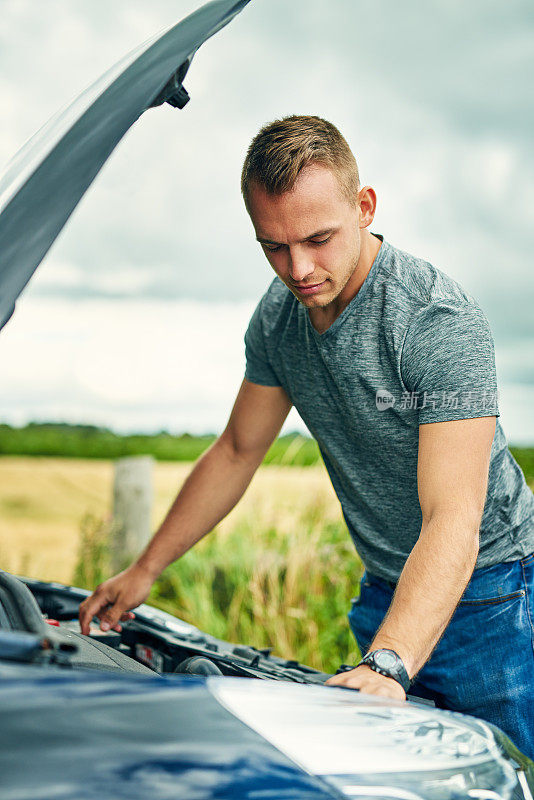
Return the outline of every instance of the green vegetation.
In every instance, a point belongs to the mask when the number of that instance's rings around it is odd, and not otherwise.
[[[0,425],[0,454],[11,455],[87,458],[112,459],[133,455],[152,455],[159,460],[193,461],[215,440],[215,435],[196,437],[185,434],[181,436],[173,436],[165,432],[152,435],[120,435],[108,429],[89,425],[71,425],[64,423],[31,423],[22,428],[13,428],[7,425]]]
[[[519,448],[511,447],[510,449],[515,459],[521,468],[530,487],[534,489],[534,448]]]
[[[328,510],[326,495],[319,495],[311,478],[313,471],[303,470],[304,491],[299,491],[299,507],[291,500],[285,505],[280,490],[269,483],[269,503],[256,503],[230,527],[217,529],[177,562],[170,566],[155,583],[149,602],[224,640],[249,644],[259,648],[271,646],[277,655],[294,659],[331,673],[342,663],[352,663],[359,657],[346,620],[349,598],[356,593],[362,568],[341,518]],[[192,461],[198,457],[216,437],[173,436],[169,434],[120,436],[108,430],[94,427],[53,424],[31,424],[20,430],[0,425],[0,454],[112,459],[127,455],[150,454],[162,461]],[[97,516],[85,516],[82,523],[78,559],[72,583],[91,589],[111,575],[109,555],[113,529]],[[309,466],[320,461],[316,442],[297,433],[278,438],[264,460],[268,464]],[[33,502],[21,491],[11,491],[4,497],[4,514],[10,518],[23,513],[32,518]],[[534,483],[534,448],[511,448],[531,487]],[[287,475],[300,473],[289,469]]]
[[[214,442],[216,435],[193,436],[186,433],[176,436],[165,431],[155,434],[142,434],[120,435],[108,429],[89,425],[71,425],[64,423],[31,423],[21,428],[14,428],[8,425],[0,425],[0,455],[13,455],[112,459],[133,455],[151,455],[158,461],[194,461]],[[278,438],[267,453],[263,463],[294,466],[308,466],[317,464],[320,460],[319,448],[314,440],[295,432]],[[510,447],[511,451],[524,473],[529,484],[534,483],[534,448]]]
[[[362,567],[343,523],[329,520],[323,502],[311,499],[283,533],[274,529],[267,518],[245,518],[228,532],[214,531],[178,561],[167,568],[156,582],[149,599],[150,604],[169,612],[220,638],[261,648],[271,646],[277,655],[297,660],[327,672],[334,672],[341,663],[354,663],[359,655],[346,618],[349,601],[357,589]],[[87,517],[83,524],[80,556],[72,583],[91,589],[111,574],[109,563],[109,534],[104,523]]]
[[[31,423],[21,428],[14,428],[6,424],[0,425],[0,455],[12,455],[112,459],[135,455],[151,455],[159,461],[194,461],[214,442],[216,435],[193,436],[186,433],[176,436],[164,431],[156,434],[142,434],[120,435],[108,429],[89,425],[71,425],[64,423]],[[265,463],[306,466],[318,463],[319,453],[316,443],[311,439],[295,433],[280,437],[266,454]]]

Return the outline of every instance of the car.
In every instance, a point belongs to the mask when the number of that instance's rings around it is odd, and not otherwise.
[[[520,753],[501,731],[480,720],[435,708],[414,697],[405,703],[368,696],[350,689],[324,686],[328,675],[270,652],[219,640],[164,612],[142,604],[120,630],[102,631],[94,624],[88,637],[79,632],[78,609],[87,592],[78,588],[0,573],[0,797],[5,800],[83,800],[91,798],[140,798],[184,800],[323,800],[348,797],[389,800],[509,800],[513,797],[534,800],[534,763]],[[249,1],[215,0],[134,51],[84,93],[20,152],[0,180],[0,324],[5,324],[14,311],[15,302],[95,176],[127,130],[145,110],[166,102],[180,109],[189,99],[182,83],[197,47],[231,20]]]
[[[136,609],[136,618],[125,622],[121,631],[102,632],[96,624],[88,637],[79,633],[78,606],[88,593],[82,589],[0,573],[0,772],[5,800],[107,797],[197,799],[206,798],[323,800],[346,797],[422,800],[449,798],[532,798],[534,767],[500,731],[477,719],[436,709],[414,697],[406,703],[375,698],[347,689],[322,686],[328,675],[251,647],[223,642],[162,611],[144,605]]]

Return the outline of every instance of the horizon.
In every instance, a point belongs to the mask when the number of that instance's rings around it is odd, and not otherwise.
[[[427,260],[459,282],[480,304],[489,319],[495,342],[502,428],[511,444],[534,444],[534,283],[531,272],[534,157],[530,143],[534,103],[529,103],[529,79],[534,61],[530,42],[534,20],[526,0],[491,9],[480,0],[428,8],[409,0],[400,8],[394,0],[385,0],[378,11],[357,0],[337,0],[326,9],[319,0],[271,0],[270,4],[250,3],[234,21],[199,49],[184,83],[192,99],[182,112],[165,106],[146,113],[119,145],[32,280],[0,338],[0,359],[3,365],[3,399],[0,418],[18,425],[36,415],[123,429],[223,430],[244,371],[242,338],[251,312],[273,276],[254,236],[238,190],[241,165],[250,139],[266,121],[292,113],[314,113],[336,123],[356,155],[363,181],[376,187],[379,203],[374,229],[396,246]],[[112,9],[102,0],[87,5],[57,0],[38,6],[5,0],[0,38],[0,89],[3,123],[0,135],[0,163],[9,160],[46,120],[136,45],[200,5],[193,0],[117,0]],[[294,410],[285,426],[305,430]]]

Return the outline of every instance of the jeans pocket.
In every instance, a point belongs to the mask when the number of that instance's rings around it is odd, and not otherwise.
[[[511,600],[525,596],[525,589],[520,589],[508,594],[482,598],[472,599],[463,599],[459,602],[461,606],[488,605],[495,605],[505,603]]]
[[[525,587],[521,560],[510,562],[505,562],[477,569],[473,573],[460,602],[459,606],[494,605],[502,604],[525,596]]]
[[[533,652],[534,650],[534,553],[521,559],[521,566],[527,601],[526,603],[527,615],[530,627],[531,633]]]

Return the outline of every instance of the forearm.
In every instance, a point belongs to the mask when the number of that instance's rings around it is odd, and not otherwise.
[[[221,437],[199,459],[184,484],[160,527],[145,550],[136,562],[155,578],[166,566],[180,557],[222,520],[237,503],[244,493],[261,461],[261,454],[242,457],[235,452],[230,443]]]
[[[395,650],[402,659],[410,677],[414,676],[427,661],[449,622],[470,578],[475,565],[478,552],[478,526],[466,523],[463,518],[455,518],[451,515],[441,514],[431,518],[423,525],[420,536],[404,566],[389,610],[381,627],[372,642],[371,649],[387,648]]]

